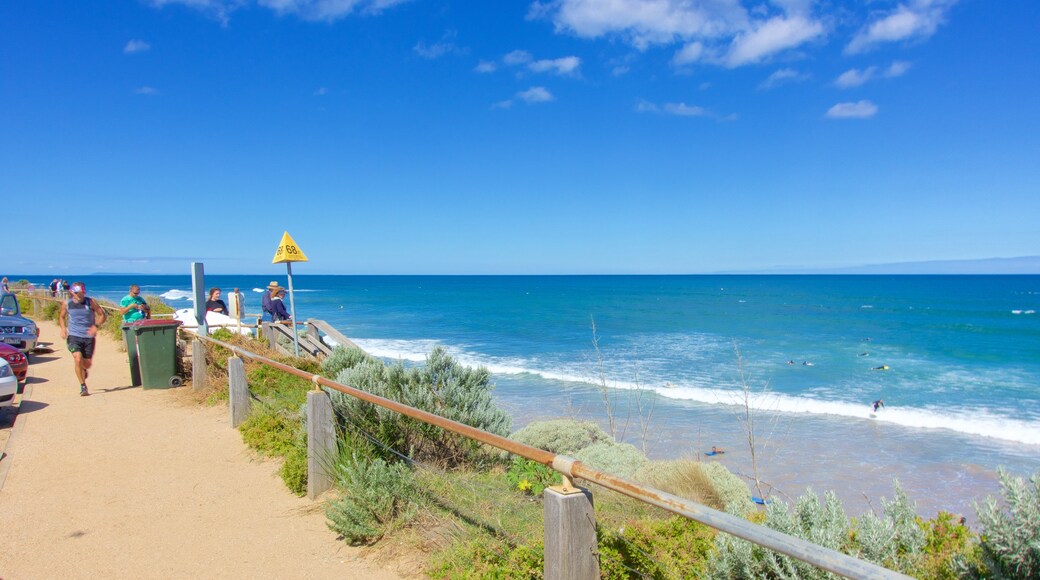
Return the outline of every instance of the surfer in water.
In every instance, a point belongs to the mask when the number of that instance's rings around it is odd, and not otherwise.
[[[724,449],[713,446],[712,449],[711,453],[714,455],[720,454],[724,454],[725,450]]]
[[[879,409],[884,407],[883,399],[879,399],[873,402],[873,411],[876,413]]]
[[[890,369],[891,368],[887,365],[882,365],[877,367],[873,367],[872,370],[879,371],[886,371]]]

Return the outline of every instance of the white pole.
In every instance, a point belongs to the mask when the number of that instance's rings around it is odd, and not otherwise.
[[[300,355],[296,322],[296,317],[293,286],[292,277],[291,262],[286,262],[290,300],[291,312],[292,319],[291,322],[294,342],[295,356],[299,357]]]

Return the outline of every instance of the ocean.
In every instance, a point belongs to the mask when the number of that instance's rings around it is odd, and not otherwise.
[[[496,401],[513,415],[515,429],[533,420],[566,417],[594,420],[606,426],[605,400],[610,400],[623,438],[658,460],[684,457],[712,461],[702,453],[716,445],[728,451],[717,459],[744,476],[757,472],[771,494],[789,501],[810,487],[817,492],[835,490],[852,516],[880,506],[880,497],[891,498],[896,479],[926,517],[942,509],[974,519],[973,501],[997,492],[997,467],[1025,477],[1040,469],[1040,276],[293,276],[298,319],[323,318],[376,357],[420,363],[434,346],[441,346],[467,365],[485,365],[494,375]],[[85,276],[90,294],[118,300],[132,281],[177,308],[189,307],[190,275],[178,276]],[[273,278],[286,285],[285,276],[209,276],[205,285],[244,291],[247,312],[259,312],[260,291]],[[751,407],[757,441],[754,464],[742,418]],[[880,398],[885,406],[872,418],[871,403]]]

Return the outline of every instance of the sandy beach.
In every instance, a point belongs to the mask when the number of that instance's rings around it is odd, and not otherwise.
[[[6,523],[5,548],[0,554],[0,577],[7,578],[344,578],[392,579],[400,577],[384,563],[375,562],[341,541],[327,528],[322,505],[290,494],[276,475],[277,462],[258,460],[229,425],[226,405],[203,409],[187,401],[185,389],[151,390],[131,387],[126,356],[109,337],[100,337],[88,383],[92,395],[80,398],[71,362],[54,322],[41,322],[41,340],[52,343],[55,352],[33,356],[20,410],[8,409],[2,415],[0,442],[6,448],[0,466],[0,513]]]

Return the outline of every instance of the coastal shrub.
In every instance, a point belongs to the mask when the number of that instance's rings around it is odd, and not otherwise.
[[[980,577],[1009,578],[1040,578],[1040,472],[1033,474],[1027,482],[1024,478],[1013,476],[1001,467],[998,472],[1002,498],[1001,502],[992,496],[987,497],[981,505],[976,503],[975,507],[982,529],[980,539],[981,559],[987,571]],[[961,561],[961,569],[970,570],[970,562]]]
[[[362,360],[352,367],[345,368],[337,374],[335,381],[462,423],[503,436],[509,432],[510,417],[495,405],[491,396],[490,373],[485,367],[473,369],[459,364],[442,349],[436,348],[430,353],[424,366],[406,369],[401,362],[388,365],[371,358]],[[480,444],[465,438],[342,393],[332,392],[331,397],[337,416],[342,423],[369,435],[396,452],[422,462],[430,462],[445,467],[452,467],[479,461],[484,455]]]
[[[729,513],[743,517],[756,511],[755,505],[751,502],[749,488],[743,480],[728,470],[723,464],[716,462],[700,462],[702,471],[708,476],[723,505],[723,509]]]
[[[279,470],[279,475],[289,490],[298,496],[303,496],[307,491],[308,476],[307,443],[306,430],[301,428],[294,445],[289,449]]]
[[[344,369],[353,368],[362,362],[375,360],[360,349],[338,346],[333,349],[332,353],[321,362],[321,371],[323,375],[329,378],[334,378]]]
[[[544,547],[542,538],[532,538],[531,545],[511,545],[505,540],[495,537],[480,537],[468,542],[457,544],[437,555],[436,561],[428,575],[435,579],[454,580],[458,579],[473,580],[492,578],[499,579],[543,579],[544,557]]]
[[[981,561],[981,550],[978,544],[976,535],[954,515],[941,510],[934,519],[921,522],[925,535],[925,545],[922,558],[913,574],[915,577],[942,580],[955,580],[966,576],[975,577],[981,575],[984,570]]]
[[[681,516],[673,516],[666,519],[646,519],[630,522],[618,530],[597,526],[597,532],[600,560],[601,576],[607,578],[695,578],[702,575],[714,550],[713,542],[716,534],[710,527]]]
[[[514,433],[509,437],[515,441],[555,453],[572,456],[582,449],[597,443],[613,442],[612,438],[594,422],[569,419],[557,419],[530,423],[522,429]]]
[[[809,490],[797,501],[793,513],[785,503],[777,500],[767,505],[764,525],[778,531],[838,550],[848,550],[849,524],[842,505],[833,492],[828,492],[822,505],[814,493]],[[834,576],[811,565],[726,534],[718,534],[716,541],[718,556],[713,560],[710,572],[711,578],[830,578]]]
[[[267,405],[260,405],[255,407],[249,417],[238,426],[247,445],[263,455],[271,457],[286,457],[298,443],[303,426],[303,422],[298,412],[290,412]]]
[[[529,495],[540,497],[545,488],[560,483],[560,474],[545,465],[516,456],[512,461],[506,473],[506,477],[513,489]]]
[[[358,456],[336,462],[337,487],[343,494],[341,498],[329,504],[326,513],[329,527],[341,535],[349,543],[353,545],[371,543],[398,526],[408,522],[416,513],[418,505],[415,500],[417,492],[412,471],[403,463],[388,463],[380,459],[368,462]]]
[[[645,464],[632,475],[634,479],[661,490],[686,499],[717,509],[724,510],[725,506],[711,478],[702,467],[707,464],[687,459],[669,461],[651,461]]]
[[[574,455],[575,459],[595,468],[625,478],[629,477],[649,461],[644,454],[630,444],[620,444],[612,442],[596,443],[580,450]]]

